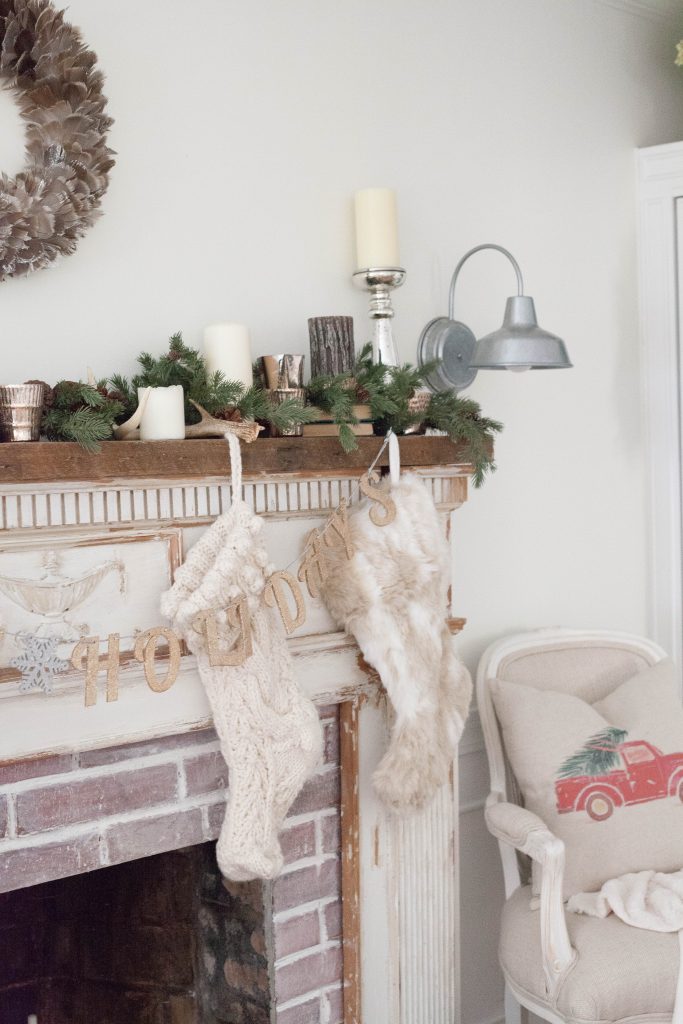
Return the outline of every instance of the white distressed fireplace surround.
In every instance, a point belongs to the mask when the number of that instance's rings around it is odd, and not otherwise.
[[[0,485],[0,625],[6,633],[0,644],[0,766],[46,756],[56,758],[183,734],[192,748],[194,734],[209,744],[198,753],[215,756],[209,710],[191,655],[183,656],[177,683],[165,694],[150,691],[139,663],[124,657],[132,648],[135,630],[163,624],[158,608],[159,594],[168,586],[174,568],[205,526],[230,503],[230,486],[224,479],[123,479],[107,481]],[[452,1024],[459,1021],[457,770],[427,812],[402,821],[386,813],[375,798],[370,779],[386,741],[386,707],[375,676],[367,670],[352,639],[336,631],[322,604],[308,601],[306,623],[289,641],[301,686],[321,707],[342,706],[342,892],[344,900],[344,975],[351,992],[344,1014],[345,1024]],[[350,498],[359,472],[345,471],[248,475],[245,471],[243,497],[265,520],[265,541],[275,565],[284,566],[298,555],[304,535],[336,507],[341,497]],[[16,652],[15,633],[35,630],[41,625],[70,638],[59,651],[64,657],[83,628],[90,635],[121,634],[120,700],[106,704],[102,674],[95,707],[84,708],[82,674],[71,671],[56,679],[54,694],[22,693],[8,662]],[[80,580],[98,568],[95,588],[77,605],[48,618],[30,612],[30,581],[41,578],[50,583]],[[25,780],[17,787],[5,784],[6,837],[0,840],[0,877],[3,857],[47,853],[59,823],[36,834],[20,834],[16,795],[31,784]],[[466,498],[468,467],[454,465],[417,468],[432,493],[448,530],[451,514]],[[22,602],[1,589],[3,577],[29,581]],[[215,835],[216,817],[198,799],[205,839]],[[75,857],[61,874],[93,869],[103,863]],[[177,847],[188,843],[183,814],[178,814]],[[353,995],[360,979],[360,1005]]]

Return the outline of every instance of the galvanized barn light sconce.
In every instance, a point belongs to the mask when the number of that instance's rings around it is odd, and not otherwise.
[[[440,359],[442,363],[427,377],[427,384],[434,390],[452,389],[458,391],[463,390],[471,384],[479,369],[505,369],[518,372],[530,369],[558,369],[572,367],[564,342],[538,326],[533,299],[524,295],[523,280],[519,265],[509,251],[498,245],[487,243],[473,248],[464,255],[455,268],[450,284],[448,317],[438,317],[426,325],[419,339],[417,356],[420,367],[434,359]],[[454,297],[457,278],[465,262],[474,254],[485,249],[493,249],[507,257],[512,264],[517,277],[517,295],[507,299],[503,324],[500,328],[477,341],[470,328],[454,319]]]

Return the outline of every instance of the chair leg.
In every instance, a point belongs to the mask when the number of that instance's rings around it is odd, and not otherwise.
[[[530,1024],[531,1020],[531,1016],[530,1011],[519,1003],[507,985],[505,987],[505,1024]]]

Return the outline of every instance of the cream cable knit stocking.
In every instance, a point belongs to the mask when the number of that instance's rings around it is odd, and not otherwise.
[[[258,535],[263,524],[241,499],[241,460],[238,440],[229,434],[232,471],[232,502],[230,508],[218,518],[189,552],[184,564],[177,570],[172,589],[162,596],[161,609],[197,656],[200,675],[209,700],[222,751],[229,768],[228,805],[217,847],[218,864],[224,876],[237,881],[255,878],[274,878],[282,868],[282,856],[277,835],[287,811],[322,755],[322,733],[317,711],[297,686],[287,645],[274,612],[266,607],[262,598],[266,579],[272,569]],[[235,640],[238,631],[226,621],[225,607],[239,598],[246,598],[251,616],[253,653],[240,667],[211,667],[204,635],[192,626],[200,611],[214,612],[227,650]]]
[[[415,475],[404,475],[390,490],[397,511],[394,521],[383,527],[371,523],[365,503],[348,520],[355,553],[349,561],[341,545],[335,544],[324,552],[333,565],[320,590],[335,620],[356,638],[366,660],[378,671],[396,713],[389,747],[375,773],[374,786],[384,802],[400,812],[423,807],[447,779],[468,711],[472,688],[469,673],[456,656],[451,635],[446,625],[449,552],[435,506],[423,483]]]

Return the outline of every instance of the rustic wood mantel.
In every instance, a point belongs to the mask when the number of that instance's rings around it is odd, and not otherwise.
[[[163,479],[180,479],[228,476],[230,469],[229,448],[223,439],[148,442],[134,441],[104,442],[100,453],[90,453],[74,442],[0,443],[0,485],[19,483],[56,482],[77,480],[97,483],[115,480]],[[346,454],[335,436],[319,438],[268,438],[242,445],[243,475],[252,477],[269,474],[355,473],[367,468],[379,452],[384,439],[380,437],[361,437],[355,450]],[[463,456],[463,446],[454,444],[447,436],[417,436],[400,437],[402,464],[414,468],[430,466],[458,466],[466,473],[468,468]],[[383,467],[388,466],[388,450],[384,450],[377,465]]]

